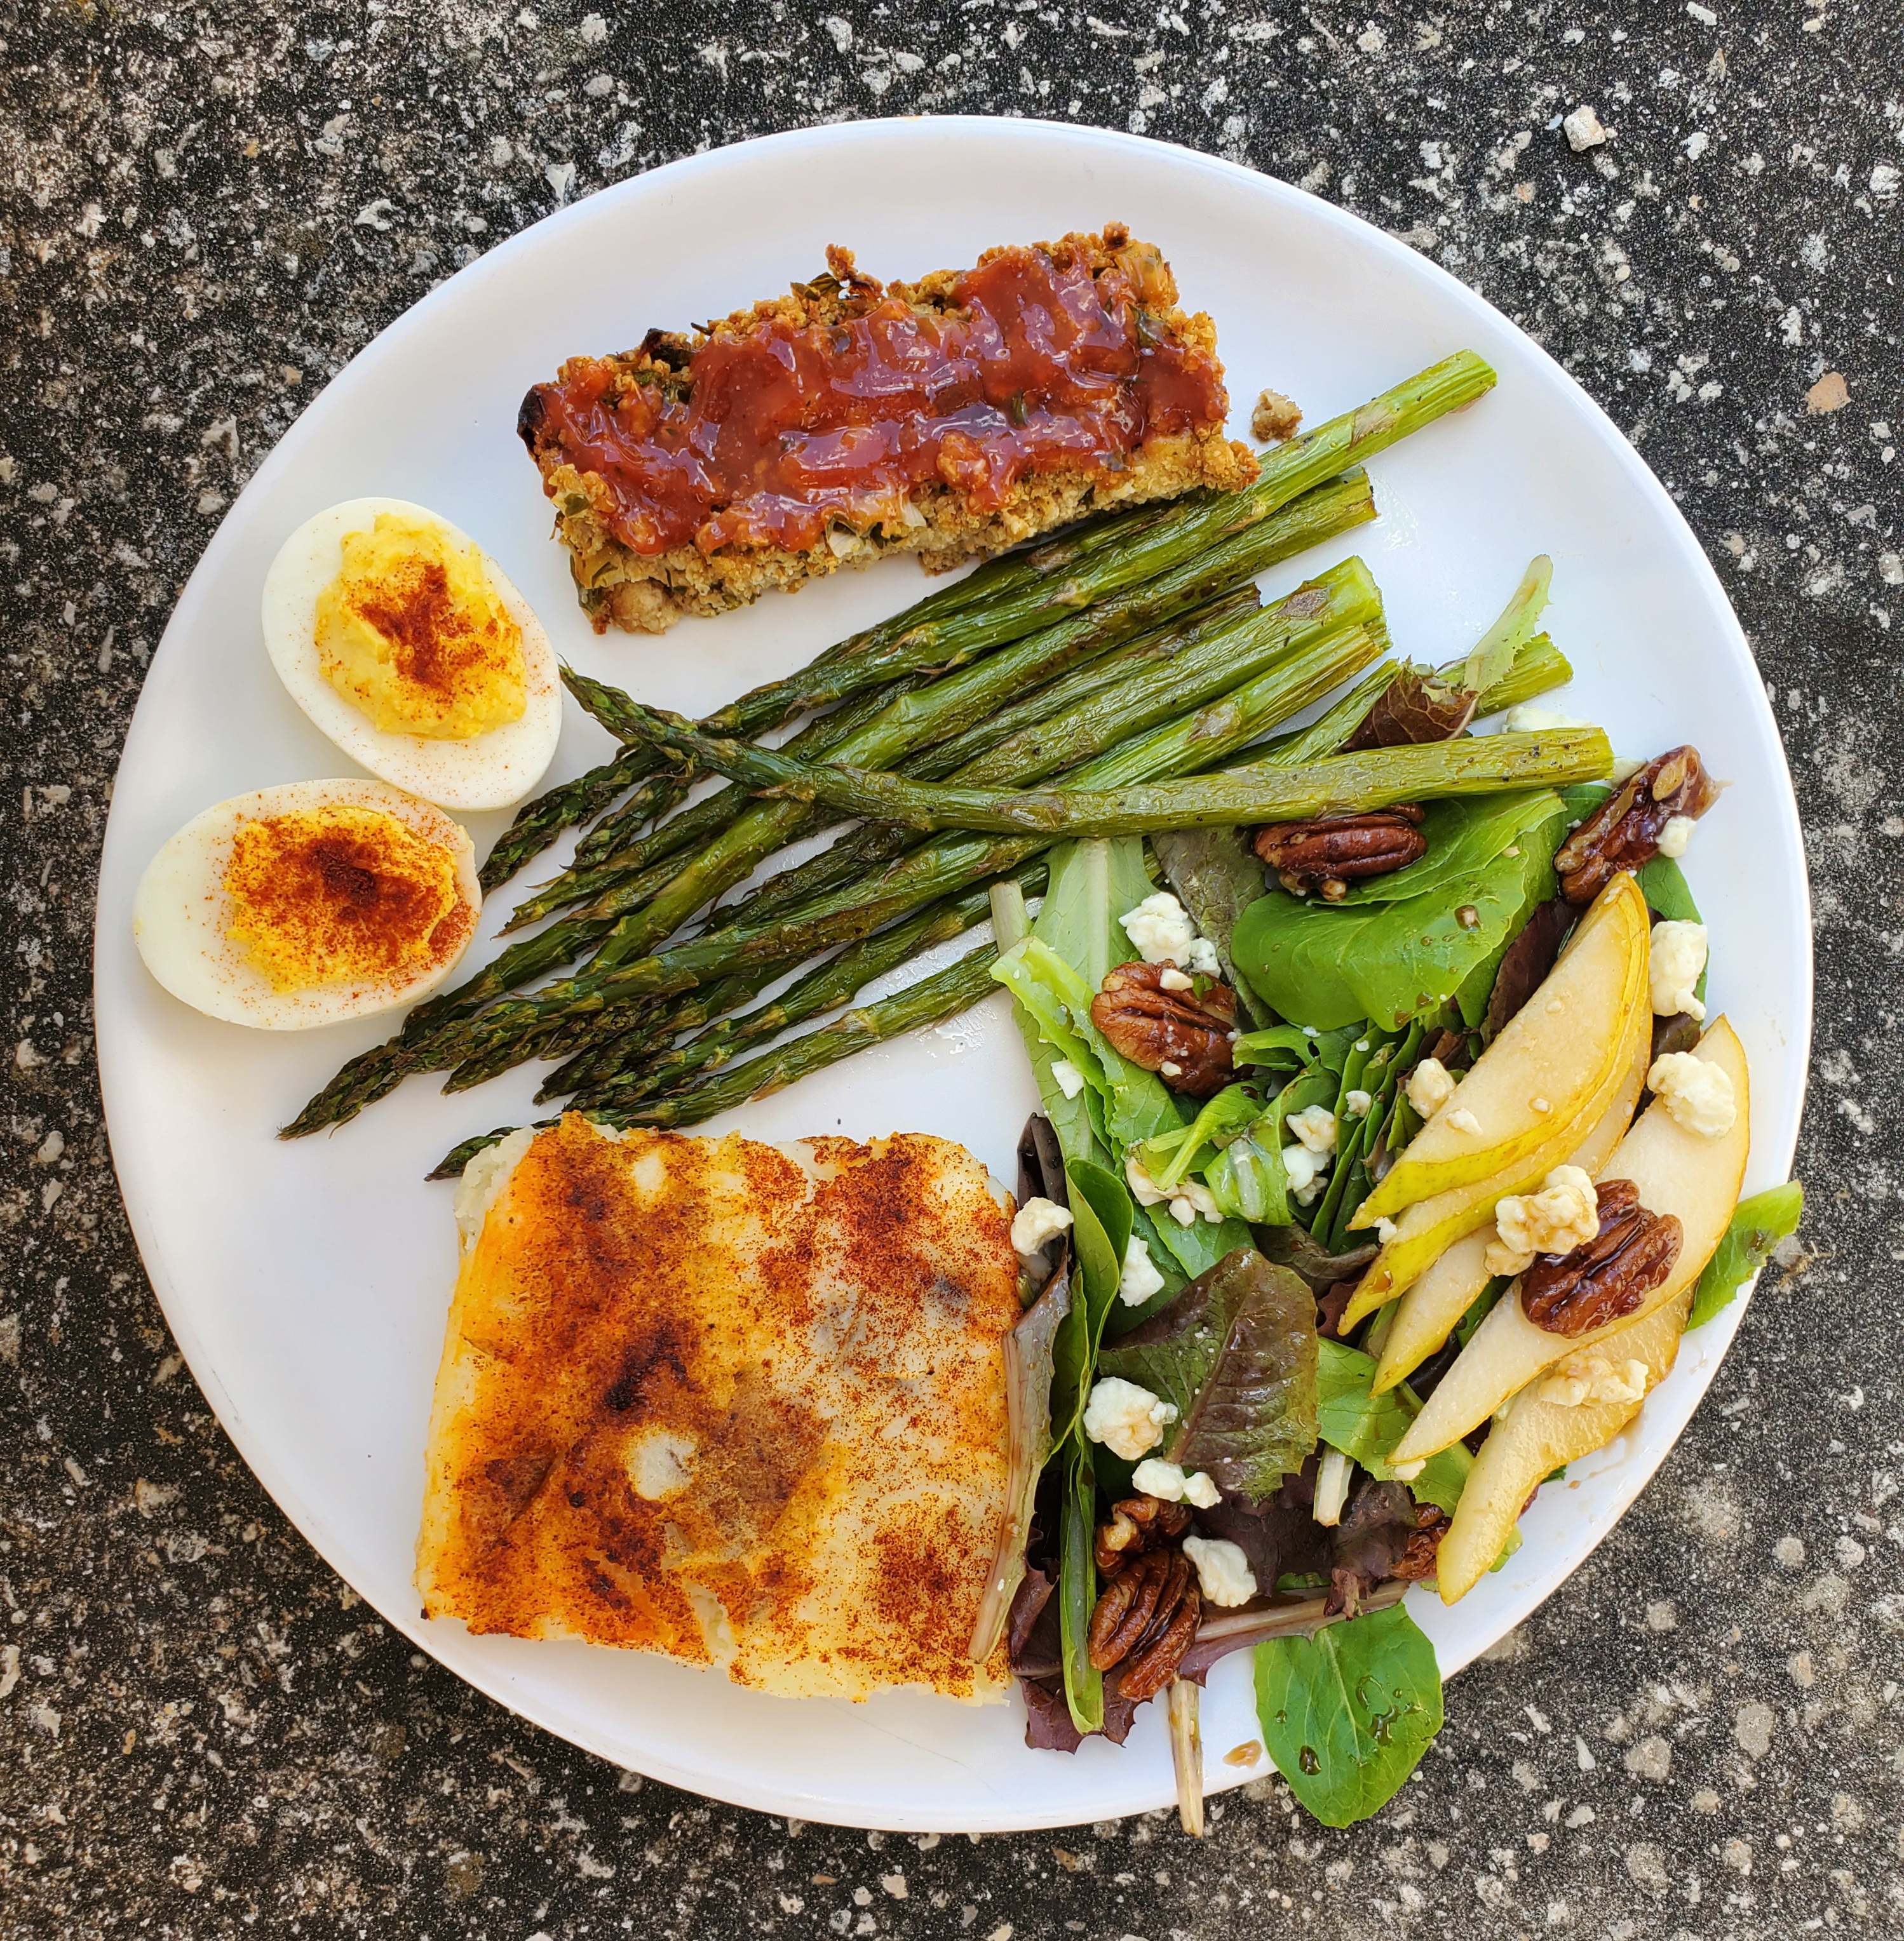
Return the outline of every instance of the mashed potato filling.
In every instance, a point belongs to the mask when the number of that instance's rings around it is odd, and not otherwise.
[[[476,915],[459,892],[455,857],[387,812],[335,803],[246,823],[237,831],[222,884],[233,905],[228,934],[277,992],[287,992],[350,980],[383,980],[412,974],[442,962],[462,948]]]
[[[527,672],[521,628],[500,598],[480,549],[434,524],[384,512],[370,530],[348,533],[342,542],[342,569],[317,596],[314,638],[321,671],[334,688],[383,732],[452,740],[465,740],[522,718],[527,705]]]

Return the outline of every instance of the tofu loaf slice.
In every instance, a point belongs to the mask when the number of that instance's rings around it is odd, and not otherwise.
[[[973,268],[886,285],[858,271],[851,252],[830,247],[828,274],[686,335],[651,329],[638,350],[608,357],[575,356],[524,399],[518,429],[543,476],[584,607],[597,628],[660,632],[684,613],[713,614],[892,552],[914,552],[930,571],[1005,549],[1104,508],[1247,485],[1257,469],[1249,448],[1223,436],[1228,400],[1211,319],[1181,312],[1174,277],[1159,249],[1110,224],[1101,233],[987,251]]]
[[[522,1637],[574,1639],[657,1652],[773,1694],[856,1698],[905,1684],[967,1700],[1001,1697],[1009,1683],[1001,1648],[979,1664],[969,1654],[1007,1511],[1009,1435],[1003,1343],[1020,1315],[1009,1217],[980,1163],[957,1144],[921,1135],[779,1145],[642,1132],[619,1137],[572,1114],[552,1129],[517,1134],[473,1160],[458,1194],[463,1249],[430,1426],[417,1579],[427,1615]]]

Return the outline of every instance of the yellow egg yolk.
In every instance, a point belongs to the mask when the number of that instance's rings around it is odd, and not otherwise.
[[[332,804],[248,822],[237,832],[223,882],[234,910],[228,934],[279,992],[347,981],[408,980],[452,958],[467,940],[477,914],[459,891],[455,857],[386,812],[349,805]]]
[[[330,683],[381,731],[452,740],[464,740],[522,718],[526,706],[527,676],[521,628],[498,596],[479,549],[431,523],[387,512],[378,515],[372,530],[350,533],[342,542],[342,569],[317,596],[314,638],[321,671]]]

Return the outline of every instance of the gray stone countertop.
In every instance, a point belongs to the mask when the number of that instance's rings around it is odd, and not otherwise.
[[[7,215],[0,238],[0,549],[5,552],[6,1124],[0,1160],[0,1379],[7,1475],[0,1502],[0,1929],[10,1936],[420,1934],[437,1937],[878,1934],[1221,1941],[1267,1933],[1743,1937],[1904,1927],[1904,1416],[1900,1415],[1899,968],[1904,934],[1899,350],[1904,28],[1882,0],[1544,4],[1039,5],[580,8],[556,4],[176,5],[26,0],[0,21]],[[1708,1400],[1662,1472],[1585,1569],[1449,1692],[1449,1721],[1416,1785],[1358,1829],[1321,1829],[1272,1781],[1222,1797],[1198,1846],[1164,1814],[1052,1835],[884,1837],[768,1819],[621,1774],[510,1717],[391,1634],[305,1545],[233,1453],[185,1371],[143,1279],[116,1192],[93,1067],[88,952],[95,862],[120,742],[169,607],[228,502],[325,379],[434,283],[561,202],[704,146],[821,120],[951,110],[1042,115],[1139,130],[1236,157],[1337,200],[1431,254],[1545,344],[1624,427],[1683,506],[1740,610],[1786,739],[1814,870],[1820,979],[1803,1243],[1767,1279]],[[1586,103],[1610,139],[1575,153],[1560,121]]]

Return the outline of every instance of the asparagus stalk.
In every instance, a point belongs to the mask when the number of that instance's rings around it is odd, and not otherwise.
[[[501,1001],[479,1016],[453,1027],[430,1051],[445,1065],[487,1054],[499,1044],[531,1044],[543,1026],[572,1013],[650,1000],[763,961],[791,961],[868,934],[936,898],[1011,869],[1049,845],[1048,836],[961,838],[925,844],[867,882],[849,886],[764,923],[706,934],[647,958],[605,964],[599,955],[583,972],[524,997]],[[1074,785],[1116,787],[1206,769],[1254,740],[1269,726],[1307,705],[1367,663],[1380,646],[1365,628],[1352,628],[1321,641],[1309,656],[1278,664],[1216,704],[1124,742],[1072,773]]]
[[[700,1123],[718,1113],[763,1097],[869,1047],[960,1013],[995,989],[990,973],[998,954],[995,944],[986,943],[938,974],[873,1004],[850,1010],[817,1030],[727,1070],[691,1091],[618,1109],[589,1109],[586,1116],[620,1130],[636,1126],[666,1128]],[[514,1129],[506,1127],[470,1139],[452,1151],[427,1176],[433,1179],[457,1176],[474,1154]],[[559,1123],[558,1117],[534,1122],[540,1127]]]
[[[1611,747],[1599,729],[1568,729],[1412,744],[1324,758],[1292,769],[1272,762],[1168,785],[1094,790],[1069,788],[999,792],[920,783],[879,772],[801,763],[771,751],[705,737],[688,725],[657,717],[656,737],[761,791],[792,800],[822,800],[843,812],[932,830],[957,829],[999,833],[1023,832],[1069,838],[1299,820],[1328,814],[1375,809],[1405,802],[1604,779],[1612,769]]]
[[[592,1110],[588,1116],[620,1129],[635,1126],[671,1127],[699,1123],[719,1112],[758,1099],[865,1049],[961,1013],[988,993],[997,947],[987,941],[943,971],[874,1004],[853,1009],[816,1031],[736,1065],[687,1092],[615,1109]]]
[[[806,974],[771,1002],[735,1017],[727,1018],[643,1067],[626,1072],[593,1090],[580,1102],[588,1107],[613,1108],[681,1089],[699,1071],[729,1063],[736,1052],[847,1001],[867,985],[910,958],[983,922],[990,913],[992,885],[944,900],[893,926],[852,945]],[[1023,897],[1042,894],[1048,872],[1042,860],[1021,865],[1006,879]]]
[[[1117,680],[1084,695],[1072,708],[1039,718],[950,774],[954,782],[975,786],[1038,780],[1085,760],[1238,683],[1285,650],[1294,652],[1337,625],[1380,626],[1380,596],[1363,562],[1353,558],[1324,573],[1274,605],[1201,641],[1164,639],[1172,651],[1163,665],[1147,650]],[[718,927],[753,922],[846,884],[863,880],[867,872],[917,845],[917,833],[899,824],[873,824],[854,832],[804,863],[772,879],[716,917]]]
[[[621,747],[610,760],[525,803],[485,858],[479,879],[485,894],[500,886],[568,827],[590,821],[654,766],[653,751],[638,745]]]
[[[673,857],[705,845],[733,824],[749,805],[745,791],[729,789],[707,797],[641,836],[629,835],[598,865],[587,867],[579,853],[575,864],[517,906],[503,928],[504,935],[527,927],[567,904],[586,901],[597,905],[590,915],[616,918],[670,882],[678,866],[662,869]],[[810,723],[785,744],[785,751],[814,760],[833,753],[885,713],[900,692],[920,683],[922,677],[909,677]],[[643,819],[635,811],[669,790],[683,791],[696,777],[694,769],[677,767],[637,790],[626,808],[630,831]]]

